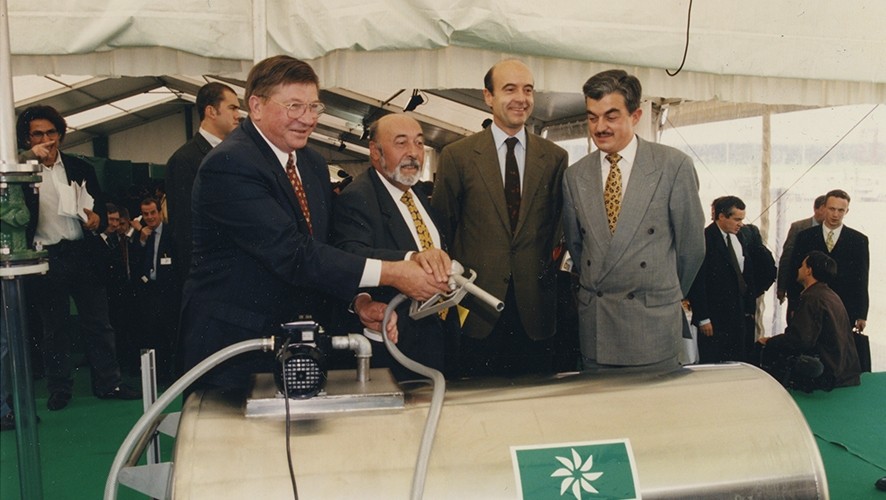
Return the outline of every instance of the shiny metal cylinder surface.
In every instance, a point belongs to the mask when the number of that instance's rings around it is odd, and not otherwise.
[[[572,374],[554,378],[497,379],[450,382],[429,466],[424,498],[521,498],[511,447],[547,446],[553,444],[628,440],[636,464],[636,479],[642,498],[828,498],[827,484],[820,454],[806,421],[788,393],[764,372],[745,364],[700,365],[659,376],[636,374]],[[291,448],[300,498],[408,498],[415,461],[428,408],[429,387],[408,387],[405,410],[382,414],[346,414],[331,418],[292,422]],[[245,419],[239,395],[211,393],[194,395],[186,402],[176,442],[174,498],[291,498],[283,420]]]

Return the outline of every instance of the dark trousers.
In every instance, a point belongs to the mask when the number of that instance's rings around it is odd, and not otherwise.
[[[155,349],[158,381],[164,385],[171,383],[176,379],[180,370],[175,367],[180,364],[178,344],[178,327],[180,300],[180,294],[174,285],[150,281],[146,283],[142,282],[136,285],[137,309],[136,317],[137,321],[134,343],[139,350],[146,349]]]
[[[79,317],[79,330],[82,336],[85,353],[92,369],[92,389],[95,394],[110,392],[122,382],[115,351],[114,332],[110,324],[106,289],[101,278],[97,275],[85,241],[63,242],[49,247],[49,272],[43,276],[36,276],[31,279],[28,298],[35,303],[43,325],[43,357],[48,389],[51,394],[58,392],[71,394],[73,389],[71,354],[71,333],[70,298],[73,298]]]
[[[497,376],[512,377],[531,374],[544,374],[553,373],[553,351],[551,338],[536,341],[528,336],[521,322],[512,281],[506,293],[505,307],[489,336],[480,339],[464,336],[460,337],[459,355],[460,373],[465,377],[486,376]]]

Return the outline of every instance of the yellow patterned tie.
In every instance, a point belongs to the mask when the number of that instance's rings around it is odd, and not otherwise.
[[[833,230],[829,230],[827,234],[826,241],[826,247],[829,253],[831,252],[835,244],[834,239],[834,232]]]
[[[622,195],[622,178],[618,163],[622,157],[616,153],[607,154],[606,158],[610,163],[610,170],[606,180],[606,184],[604,188],[604,202],[606,210],[610,232],[614,234],[616,227],[619,214]]]
[[[412,192],[406,190],[400,199],[406,205],[414,223],[421,245],[421,250],[425,250],[434,247],[430,233],[421,216],[413,200]]]

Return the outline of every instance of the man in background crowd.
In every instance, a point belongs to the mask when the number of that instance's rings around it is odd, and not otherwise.
[[[165,184],[170,233],[177,257],[174,267],[179,277],[179,285],[183,284],[189,271],[191,259],[191,192],[198,168],[206,154],[238,126],[240,119],[240,101],[232,88],[219,82],[211,82],[201,87],[197,94],[195,103],[200,121],[198,133],[172,154],[166,165],[166,180]]]
[[[793,257],[793,252],[797,235],[802,231],[811,227],[818,227],[822,222],[826,214],[826,209],[825,204],[826,198],[824,194],[815,198],[813,206],[814,210],[812,216],[795,221],[791,225],[784,242],[782,252],[778,264],[777,291],[777,297],[780,303],[784,303],[787,296],[788,287],[793,283],[796,277],[791,266]],[[787,318],[790,318],[796,305],[788,301],[787,312]]]

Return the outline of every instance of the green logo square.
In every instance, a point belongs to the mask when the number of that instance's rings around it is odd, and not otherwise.
[[[566,443],[510,447],[520,498],[535,500],[560,500],[564,498],[578,500],[601,499],[641,499],[636,471],[636,466],[628,439],[621,440]]]

